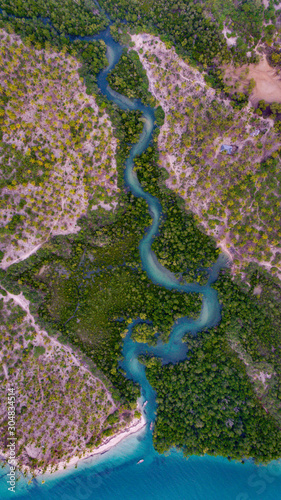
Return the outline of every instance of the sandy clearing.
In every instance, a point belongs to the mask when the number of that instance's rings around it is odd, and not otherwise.
[[[4,269],[6,269],[11,265],[22,261],[25,260],[33,254],[37,252],[42,245],[47,242],[47,240],[43,242],[32,248],[26,253],[22,255],[22,256],[15,260],[10,263],[4,263],[1,267]]]
[[[252,64],[248,65],[244,65],[238,68],[231,66],[224,67],[226,78],[231,78],[233,84],[240,80],[241,81],[240,87],[243,87],[249,84],[251,77],[255,80],[256,85],[251,95],[250,99],[251,105],[255,105],[262,99],[269,103],[276,102],[281,102],[281,79],[277,73],[276,69],[273,68],[269,65],[265,55],[262,60],[256,65]],[[244,80],[240,79],[241,75],[248,67],[249,71]]]
[[[253,378],[255,378],[261,381],[265,388],[267,388],[266,381],[267,379],[271,379],[272,375],[273,374],[269,374],[263,371],[259,371],[261,372]]]
[[[229,47],[236,45],[236,43],[237,37],[232,37],[228,38],[227,35],[228,34],[232,32],[224,25],[224,27],[222,32],[225,38],[226,42]]]

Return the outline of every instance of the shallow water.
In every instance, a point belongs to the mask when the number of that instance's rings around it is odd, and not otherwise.
[[[89,459],[71,471],[58,474],[50,478],[43,486],[39,480],[29,487],[23,481],[18,485],[16,493],[8,493],[5,481],[2,477],[0,484],[0,499],[19,498],[23,500],[200,500],[278,500],[281,496],[281,467],[274,463],[266,467],[257,467],[250,463],[242,465],[217,457],[192,457],[186,460],[180,452],[173,451],[167,456],[159,456],[155,452],[147,455],[146,441],[141,434],[129,438],[120,443],[117,447],[99,458]],[[141,458],[145,458],[143,463],[137,464]]]
[[[273,463],[266,467],[257,467],[250,461],[243,465],[218,457],[192,457],[187,461],[181,453],[173,450],[166,456],[159,455],[152,447],[152,433],[149,428],[150,422],[154,420],[156,407],[155,392],[147,381],[144,366],[137,361],[138,354],[148,351],[162,358],[163,363],[176,362],[185,359],[187,354],[187,347],[181,340],[183,335],[188,331],[195,333],[206,327],[210,327],[220,322],[220,308],[216,291],[210,286],[216,279],[220,269],[226,263],[223,257],[219,258],[210,271],[208,284],[204,286],[180,283],[174,275],[159,264],[151,248],[153,238],[157,235],[161,214],[161,205],[157,199],[143,191],[133,170],[133,158],[149,146],[154,126],[154,110],[146,107],[138,100],[130,100],[110,89],[106,81],[106,76],[118,61],[122,52],[122,47],[111,38],[109,28],[99,35],[92,38],[105,40],[109,67],[98,75],[98,85],[103,94],[123,109],[140,109],[145,119],[143,132],[138,143],[133,146],[126,164],[125,174],[125,182],[135,196],[142,197],[147,201],[153,222],[140,243],[140,253],[143,267],[150,279],[158,285],[184,293],[193,291],[203,294],[203,307],[197,320],[182,318],[176,322],[171,332],[169,343],[165,344],[159,342],[155,348],[133,342],[129,334],[124,341],[122,365],[128,376],[140,384],[142,389],[142,402],[148,401],[144,411],[148,423],[145,429],[126,439],[114,448],[104,454],[79,463],[78,469],[72,469],[49,477],[43,486],[40,478],[28,486],[25,480],[19,480],[16,493],[10,493],[6,482],[7,478],[5,474],[0,478],[0,498],[5,499],[11,496],[24,499],[45,500],[84,500],[89,499],[108,500],[171,499],[226,500],[230,499],[241,500],[260,499],[271,500],[281,498],[281,465]],[[144,463],[136,464],[140,459],[144,459]],[[129,331],[138,320],[136,318]]]

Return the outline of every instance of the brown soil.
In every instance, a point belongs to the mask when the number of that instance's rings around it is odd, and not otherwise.
[[[232,66],[225,67],[225,78],[231,78],[232,82],[232,85],[239,81],[241,82],[240,86],[237,90],[241,91],[247,87],[252,77],[255,81],[256,85],[251,95],[250,100],[252,105],[256,105],[262,99],[269,103],[276,102],[281,102],[281,79],[274,68],[270,67],[265,57],[257,65],[251,64],[236,68]],[[245,73],[247,66],[250,72],[243,78],[243,72]],[[230,84],[230,80],[226,83]]]

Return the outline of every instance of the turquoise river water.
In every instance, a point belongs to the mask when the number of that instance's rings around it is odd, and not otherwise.
[[[46,482],[41,484],[42,476],[29,485],[23,478],[17,484],[16,493],[8,492],[7,471],[3,468],[0,477],[0,499],[14,498],[38,500],[169,500],[252,500],[256,499],[275,500],[281,498],[281,464],[274,462],[266,466],[256,466],[252,461],[242,464],[218,457],[191,457],[187,460],[179,451],[172,450],[167,456],[160,455],[153,449],[150,423],[154,421],[156,408],[155,392],[147,381],[144,366],[137,361],[139,354],[148,351],[160,357],[163,363],[175,363],[186,358],[187,346],[180,340],[187,331],[195,333],[206,327],[210,327],[220,322],[220,307],[216,292],[211,285],[216,280],[220,268],[226,265],[225,259],[221,256],[210,271],[208,285],[189,284],[179,283],[175,276],[160,264],[151,249],[153,238],[157,235],[161,213],[161,206],[158,200],[143,190],[133,169],[135,156],[143,152],[151,141],[154,125],[154,110],[146,107],[138,100],[130,100],[110,89],[106,80],[107,74],[117,63],[122,53],[122,47],[112,39],[109,28],[96,36],[85,39],[103,39],[107,46],[108,67],[98,75],[98,85],[102,93],[122,109],[137,109],[141,111],[145,120],[142,134],[138,143],[133,146],[126,162],[125,174],[125,183],[135,196],[144,198],[147,202],[153,222],[141,241],[139,248],[143,267],[150,279],[160,286],[185,292],[197,292],[203,294],[203,304],[200,316],[197,320],[182,318],[174,324],[168,344],[158,343],[155,348],[133,342],[128,334],[124,342],[122,368],[126,371],[127,376],[140,384],[142,392],[141,402],[148,401],[143,410],[147,423],[146,427],[134,435],[127,438],[107,452],[80,462],[77,469],[73,468],[44,478]],[[144,459],[142,463],[137,464],[140,459]]]

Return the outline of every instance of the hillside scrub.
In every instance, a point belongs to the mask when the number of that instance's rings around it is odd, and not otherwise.
[[[278,131],[272,127],[272,121],[254,115],[247,109],[239,109],[240,105],[233,105],[217,96],[212,88],[208,87],[200,73],[192,68],[157,38],[146,35],[131,35],[137,51],[147,71],[150,84],[149,89],[161,105],[165,113],[165,121],[158,138],[158,145],[160,153],[160,166],[165,168],[169,175],[166,181],[166,185],[184,199],[186,208],[196,214],[196,221],[201,223],[208,234],[213,235],[222,249],[228,251],[237,271],[247,261],[256,261],[272,272],[280,275],[280,222],[279,218],[280,200],[280,162],[279,147],[280,139]],[[232,155],[220,151],[223,144],[232,146]]]
[[[54,234],[77,231],[76,219],[89,208],[101,207],[111,210],[116,206],[118,195],[115,154],[117,144],[107,114],[99,109],[94,98],[85,94],[85,87],[78,74],[79,62],[72,57],[67,57],[64,48],[60,54],[25,46],[17,36],[8,34],[1,30],[0,78],[2,83],[0,107],[1,134],[0,151],[3,167],[0,179],[0,188],[2,192],[0,241],[2,249],[7,251],[3,263],[6,266],[24,255]],[[100,59],[101,66],[105,60],[104,49],[101,55],[99,42],[95,42],[84,47],[88,51],[93,51]]]
[[[15,387],[16,405],[17,466],[24,471],[28,466],[33,473],[36,469],[47,470],[55,470],[59,462],[68,462],[70,458],[95,447],[102,442],[105,430],[111,430],[112,435],[125,425],[128,418],[133,418],[133,412],[126,411],[114,402],[110,393],[102,381],[96,377],[72,355],[70,351],[51,339],[34,324],[29,314],[10,297],[0,298],[0,314],[1,318],[0,337],[1,396],[0,417],[1,438],[0,445],[2,452],[7,452],[7,434],[8,430],[6,412],[6,385]]]

